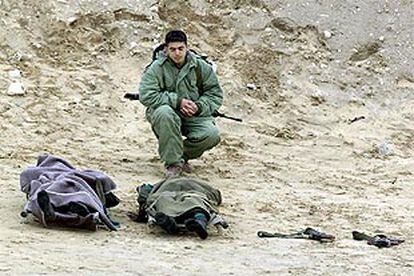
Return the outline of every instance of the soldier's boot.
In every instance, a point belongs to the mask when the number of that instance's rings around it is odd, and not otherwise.
[[[185,221],[185,225],[188,231],[193,232],[195,232],[200,238],[204,240],[208,237],[207,226],[208,221],[207,220],[206,216],[202,213],[196,213],[193,218],[190,218]]]
[[[37,196],[37,202],[44,215],[44,219],[49,221],[54,220],[56,216],[51,203],[48,195],[46,191],[43,190],[39,192]]]
[[[90,212],[87,206],[82,203],[78,202],[72,202],[72,201],[68,203],[69,211],[83,217],[87,216]]]
[[[163,213],[157,213],[154,218],[156,222],[157,226],[158,225],[168,233],[170,234],[174,234],[178,232],[178,227],[174,219],[174,218],[171,217]]]

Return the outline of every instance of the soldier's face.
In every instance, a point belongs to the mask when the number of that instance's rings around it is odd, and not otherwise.
[[[187,51],[187,47],[185,43],[183,42],[169,42],[167,46],[167,55],[179,66],[183,65],[184,64]]]

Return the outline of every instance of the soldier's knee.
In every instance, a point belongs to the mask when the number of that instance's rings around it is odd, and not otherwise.
[[[213,147],[220,143],[220,134],[217,128],[213,128],[208,132],[208,136],[206,138],[207,141],[205,142],[210,146],[208,147]]]
[[[173,108],[167,105],[163,105],[154,110],[153,115],[152,117],[157,121],[173,120],[177,120],[178,119],[178,115],[175,112]]]

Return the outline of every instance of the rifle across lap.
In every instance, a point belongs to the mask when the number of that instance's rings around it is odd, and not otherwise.
[[[213,117],[219,117],[223,118],[240,122],[244,121],[240,118],[229,116],[225,114],[220,112],[217,110],[215,110],[212,114]],[[124,98],[131,100],[139,100],[139,94],[137,93],[126,93],[124,96]]]

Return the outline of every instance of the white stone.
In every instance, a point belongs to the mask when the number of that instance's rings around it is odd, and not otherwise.
[[[330,31],[326,30],[323,32],[324,37],[327,39],[331,38],[332,37],[332,33]]]
[[[42,48],[42,45],[40,43],[36,42],[35,43],[34,41],[33,46],[38,49]]]
[[[392,144],[385,142],[387,141],[382,141],[381,143],[377,145],[377,149],[379,154],[383,156],[388,156],[393,154],[393,148]]]
[[[136,42],[132,41],[131,43],[130,41],[129,50],[131,50],[137,47],[138,45]]]
[[[12,70],[8,72],[10,78],[15,79],[19,79],[21,78],[21,74],[20,70],[16,69]]]
[[[72,17],[67,18],[68,23],[71,24],[75,22],[77,19],[78,21],[78,17],[74,16],[70,16]]]
[[[26,93],[24,87],[22,83],[18,82],[15,82],[11,83],[8,89],[7,95],[8,94],[9,96],[20,95],[24,95]]]
[[[252,83],[248,83],[246,86],[248,89],[255,90],[257,89],[257,86],[256,85]]]
[[[379,41],[383,42],[385,40],[384,36],[380,36],[379,39]]]

